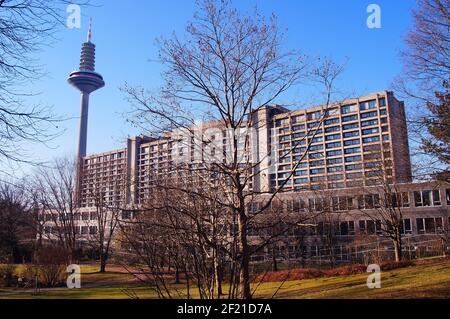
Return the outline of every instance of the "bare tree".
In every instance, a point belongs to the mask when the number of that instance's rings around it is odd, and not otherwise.
[[[32,105],[27,103],[27,98],[36,94],[38,92],[31,92],[24,87],[45,74],[43,67],[35,57],[40,50],[51,43],[57,30],[65,24],[65,6],[70,3],[86,5],[89,1],[71,1],[59,0],[55,1],[33,0],[0,0],[0,145],[0,162],[16,162],[35,163],[36,159],[27,154],[24,142],[40,142],[44,143],[55,137],[59,132],[58,124],[62,119],[54,114],[50,108],[44,105]]]
[[[44,239],[51,243],[59,245],[67,252],[70,263],[76,259],[77,252],[81,235],[78,227],[81,213],[75,199],[75,180],[74,178],[75,166],[72,160],[65,158],[55,160],[54,167],[42,167],[37,170],[35,174],[35,178],[32,185],[38,211],[37,217],[42,221],[35,223],[43,228]]]
[[[111,256],[112,247],[121,214],[125,209],[122,198],[116,195],[112,201],[107,200],[105,195],[106,191],[110,192],[111,191],[119,195],[122,187],[119,183],[115,183],[113,189],[109,188],[106,190],[101,186],[94,188],[93,193],[89,195],[94,199],[94,204],[95,212],[91,210],[89,219],[83,223],[88,227],[95,227],[87,234],[86,239],[91,247],[99,254],[100,260],[100,267],[99,271],[103,274],[106,270],[106,266]]]
[[[441,86],[444,81],[448,80],[450,69],[449,50],[450,30],[450,2],[447,0],[419,0],[417,9],[413,11],[414,23],[414,27],[407,36],[406,41],[407,47],[402,53],[405,63],[405,68],[407,79],[413,80],[415,84],[419,85],[417,93],[419,97],[432,97],[436,88]]]
[[[188,179],[177,182],[185,185],[179,185],[175,180],[167,181],[167,177],[162,176],[158,183],[158,188],[154,189],[146,199],[143,208],[133,211],[138,214],[129,220],[121,220],[120,226],[123,232],[123,242],[133,250],[148,268],[149,282],[153,289],[162,297],[184,296],[190,298],[190,288],[186,293],[176,290],[171,292],[167,285],[171,279],[169,275],[171,268],[175,268],[175,283],[180,283],[180,273],[184,273],[184,280],[187,286],[194,284],[200,298],[214,299],[222,297],[222,280],[224,272],[223,265],[225,257],[229,257],[230,247],[234,244],[229,240],[230,220],[226,208],[218,206],[219,200],[215,197],[222,195],[214,186],[218,186],[212,181],[199,184]]]
[[[404,232],[403,217],[403,211],[406,204],[409,204],[408,194],[401,191],[400,187],[392,179],[392,169],[390,165],[387,161],[381,161],[374,167],[377,169],[371,172],[371,177],[376,181],[376,185],[370,189],[364,189],[363,194],[359,195],[358,199],[360,211],[372,221],[375,228],[383,234],[390,238],[394,247],[395,259],[398,262],[402,260],[402,248]]]
[[[419,0],[417,9],[413,11],[414,26],[406,38],[406,49],[401,52],[404,62],[404,69],[401,76],[396,79],[394,87],[407,98],[410,105],[408,122],[410,131],[411,144],[416,146],[413,153],[417,158],[416,165],[416,178],[429,177],[430,173],[448,170],[448,162],[444,161],[446,148],[448,144],[445,133],[440,135],[440,133],[448,131],[448,114],[446,105],[441,106],[440,97],[448,95],[448,82],[450,78],[449,39],[450,41],[450,0]],[[434,143],[430,150],[430,142],[437,140],[442,143]],[[437,130],[432,128],[440,126]]]
[[[334,197],[332,191],[325,190],[314,191],[315,197],[309,199],[309,209],[310,213],[315,213],[316,234],[320,237],[323,249],[319,252],[327,256],[331,267],[334,267],[336,263],[336,258],[334,248],[338,242],[338,236],[340,220],[341,215],[338,208],[339,203],[333,204],[334,200],[339,198]]]
[[[136,262],[131,265],[143,275],[136,275],[139,279],[156,292],[160,298],[171,298],[176,297],[189,299],[191,295],[191,283],[189,267],[193,250],[188,251],[188,247],[182,247],[180,239],[193,233],[186,230],[185,219],[180,216],[170,216],[170,210],[164,204],[167,198],[159,191],[148,198],[146,208],[132,213],[136,214],[131,220],[125,219],[120,220],[120,241],[122,248],[125,252],[126,264],[130,264],[129,251]],[[180,272],[185,275],[186,292],[181,291],[185,286],[180,289],[171,287],[171,279],[168,272],[171,267],[175,268],[175,283],[180,285]],[[180,199],[172,191],[171,198],[181,204]],[[197,286],[200,292],[201,286]],[[190,247],[194,246],[193,242]]]
[[[30,243],[34,241],[36,235],[31,225],[31,218],[30,211],[31,207],[25,190],[11,183],[4,183],[0,183],[0,260],[7,260],[11,262],[20,262],[25,256],[23,251],[23,244],[27,242]]]
[[[306,72],[306,58],[295,51],[282,52],[282,35],[278,30],[276,18],[272,16],[268,21],[256,12],[252,15],[244,16],[231,6],[230,1],[218,1],[206,0],[201,2],[199,11],[187,28],[187,38],[184,42],[176,36],[159,41],[160,60],[166,67],[164,74],[165,85],[158,94],[149,93],[143,89],[127,86],[123,88],[134,108],[132,122],[156,136],[167,135],[175,130],[188,132],[188,138],[198,136],[198,120],[216,123],[227,136],[227,148],[224,158],[218,160],[217,154],[206,154],[215,161],[200,160],[200,165],[207,173],[208,178],[213,174],[215,179],[221,179],[220,188],[222,194],[218,203],[221,208],[230,212],[230,219],[237,226],[231,238],[235,246],[228,252],[236,270],[237,296],[241,298],[251,298],[249,265],[251,255],[260,248],[251,247],[248,233],[253,222],[270,207],[272,199],[283,189],[307,153],[311,142],[328,113],[332,84],[343,68],[326,61],[311,72]],[[252,144],[250,130],[256,128],[264,128],[266,124],[252,120],[256,114],[301,80],[306,74],[311,79],[319,79],[325,84],[327,100],[318,119],[319,126],[312,129],[304,139],[307,149],[292,165],[290,174],[282,184],[273,189],[256,192],[250,190],[249,186],[257,175],[268,173],[259,165],[271,155],[266,153],[254,161],[250,151]],[[271,193],[258,210],[250,215],[246,210],[247,203],[254,201],[257,196]],[[212,138],[202,134],[197,144],[200,154],[205,155],[205,146],[213,143]],[[285,157],[289,157],[298,144],[294,143],[286,150]],[[261,245],[267,245],[275,236],[270,236]],[[223,154],[218,148],[216,153]]]

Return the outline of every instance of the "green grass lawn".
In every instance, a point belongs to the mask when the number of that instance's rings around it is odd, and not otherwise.
[[[450,298],[450,259],[437,259],[432,261],[422,262],[415,266],[382,272],[382,287],[378,289],[368,289],[366,285],[367,274],[337,277],[329,277],[292,281],[288,281],[282,284],[271,282],[252,286],[256,290],[254,296],[258,298],[272,298],[276,290],[281,286],[274,298],[403,298]],[[0,298],[32,298],[53,299],[57,298],[68,299],[114,299],[131,298],[124,290],[131,291],[137,298],[157,298],[157,294],[147,287],[143,287],[140,283],[130,280],[132,276],[122,272],[114,272],[102,274],[97,273],[95,268],[83,267],[83,280],[90,283],[117,282],[112,286],[75,289],[71,290],[66,289],[42,292],[38,297],[31,294],[22,294],[16,293],[12,290],[0,289],[0,293],[8,291],[14,294],[6,296],[0,296]],[[178,286],[181,293],[185,292],[183,286]],[[228,288],[225,284],[224,291]]]

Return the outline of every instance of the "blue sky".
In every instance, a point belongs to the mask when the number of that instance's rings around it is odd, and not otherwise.
[[[153,41],[160,36],[169,36],[174,32],[182,35],[185,26],[195,12],[195,0],[134,0],[130,1],[108,0],[94,0],[99,6],[82,8],[82,24],[80,29],[62,28],[58,34],[58,41],[50,47],[46,47],[39,55],[40,62],[46,67],[47,76],[29,86],[29,91],[40,92],[31,102],[49,104],[56,113],[72,119],[62,123],[65,133],[47,145],[30,146],[30,151],[45,161],[57,156],[74,155],[77,142],[79,107],[79,93],[65,82],[68,74],[78,67],[81,43],[85,40],[89,17],[93,17],[93,41],[97,47],[96,70],[104,76],[107,86],[91,95],[88,136],[88,154],[124,147],[126,137],[140,133],[125,121],[123,114],[130,108],[119,89],[125,82],[156,88],[161,84],[160,77],[161,67],[154,61],[158,55]],[[347,68],[337,86],[345,94],[355,96],[390,88],[393,78],[400,73],[402,68],[399,52],[403,45],[403,39],[412,23],[411,10],[415,5],[415,0],[343,0],[339,1],[323,0],[235,0],[235,4],[242,10],[249,10],[256,4],[262,13],[268,15],[274,12],[278,15],[281,27],[287,28],[285,44],[286,48],[300,49],[305,53],[312,56],[318,55],[329,56],[340,62],[348,58]],[[369,29],[366,25],[368,14],[365,9],[371,2],[381,6],[382,29]],[[283,99],[301,101],[308,104],[311,99],[311,90],[298,88]]]

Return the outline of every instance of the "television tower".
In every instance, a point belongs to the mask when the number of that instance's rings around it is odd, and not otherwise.
[[[69,83],[81,92],[81,114],[80,118],[78,142],[77,157],[76,193],[79,194],[80,176],[82,158],[86,156],[88,119],[89,99],[90,93],[91,93],[101,88],[105,85],[103,78],[100,74],[95,72],[95,45],[91,42],[92,36],[92,19],[90,19],[89,27],[86,42],[82,44],[79,70],[71,72],[67,80]]]

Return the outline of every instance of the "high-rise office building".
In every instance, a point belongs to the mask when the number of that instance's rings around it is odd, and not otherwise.
[[[279,187],[287,178],[283,191],[293,191],[371,186],[379,183],[380,169],[390,182],[403,183],[411,181],[411,170],[404,105],[394,97],[393,92],[380,92],[336,103],[326,107],[322,106],[292,111],[279,106],[270,106],[262,107],[251,116],[252,128],[250,152],[255,163],[259,163],[257,171],[262,173],[257,174],[251,185],[252,189],[257,192],[269,191]],[[101,187],[107,197],[115,198],[119,184],[121,188],[120,195],[127,204],[140,204],[155,185],[155,176],[169,174],[174,166],[175,159],[183,151],[171,136],[161,138],[137,137],[129,139],[125,148],[101,154],[96,154],[83,157],[82,167],[83,173],[80,180],[83,207],[93,202],[87,198]],[[216,126],[215,131],[219,137],[212,136],[224,142],[217,144],[226,153],[227,141],[225,131]],[[197,162],[195,156],[190,154],[184,158],[193,163]],[[192,144],[185,147],[185,153],[190,151]]]
[[[392,92],[381,92],[357,98],[350,99],[324,107],[320,106],[302,110],[290,111],[280,111],[279,109],[265,108],[257,112],[257,121],[268,123],[262,126],[272,128],[258,133],[259,139],[258,147],[274,149],[276,159],[275,163],[267,161],[263,163],[269,172],[266,179],[261,178],[259,187],[266,189],[273,189],[280,186],[288,176],[285,190],[295,190],[370,186],[376,184],[379,170],[383,169],[391,182],[411,182],[411,169],[404,104],[396,99]],[[290,172],[297,161],[302,162],[296,166],[295,176],[290,177]]]

